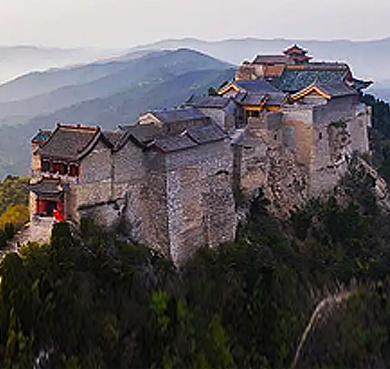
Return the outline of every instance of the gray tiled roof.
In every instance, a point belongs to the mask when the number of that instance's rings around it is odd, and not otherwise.
[[[218,96],[198,95],[192,95],[186,102],[186,104],[196,108],[215,108],[222,109],[226,107],[229,103],[231,99],[227,97]]]
[[[237,94],[236,97],[236,101],[240,104],[248,105],[252,105],[256,106],[264,104],[265,100],[266,98],[267,100],[267,94],[251,93],[247,93],[243,94]]]
[[[330,71],[337,71],[337,70],[346,72],[349,71],[349,67],[346,63],[334,62],[311,62],[304,65],[306,71],[307,70]],[[294,66],[290,68],[294,69]],[[289,69],[289,67],[286,68]]]
[[[235,98],[238,104],[258,106],[263,104],[270,105],[280,105],[286,100],[287,94],[280,92],[271,92],[266,94],[250,93],[238,93]]]
[[[100,129],[97,127],[75,126],[67,125],[58,125],[57,127],[46,143],[40,148],[41,156],[44,158],[51,158],[69,160],[77,160],[80,154],[96,137],[100,133]]]
[[[117,144],[115,148],[117,150],[121,148],[127,141],[129,137],[132,137],[138,144],[143,145],[148,143],[152,141],[158,137],[162,137],[164,134],[163,130],[158,126],[154,124],[138,124],[134,125],[129,125],[121,126],[121,128],[125,133]]]
[[[127,141],[130,136],[137,144],[143,147],[158,149],[165,153],[188,149],[204,143],[221,140],[227,137],[227,135],[217,124],[209,124],[205,126],[193,127],[188,128],[180,134],[170,135],[166,134],[163,129],[158,126],[151,124],[139,124],[132,126],[123,126],[121,127],[125,134],[117,145],[115,150],[119,150]]]
[[[273,93],[269,93],[267,94],[268,96],[267,104],[270,105],[280,105],[284,103],[288,95],[282,92],[277,92]]]
[[[348,87],[344,82],[332,82],[334,83],[324,84],[316,83],[317,86],[325,92],[332,96],[333,97],[345,96],[350,95],[356,95],[357,91],[353,88],[352,87]]]
[[[188,107],[184,108],[180,108],[157,110],[150,112],[152,114],[163,123],[171,123],[185,121],[206,119],[207,117],[200,111],[192,107]]]
[[[42,179],[40,182],[26,186],[27,190],[31,191],[37,194],[38,195],[49,198],[56,198],[60,197],[63,192],[63,189],[60,183],[60,179]]]
[[[122,130],[114,130],[116,131],[108,130],[104,130],[102,133],[103,135],[110,144],[114,147],[118,144],[124,135],[126,133]]]
[[[284,54],[288,54],[293,52],[296,53],[303,54],[303,55],[307,53],[307,51],[303,49],[303,48],[299,46],[296,43],[294,44],[283,51]]]
[[[288,63],[291,59],[288,56],[284,55],[257,55],[252,64],[284,64]]]
[[[234,98],[237,103],[238,101],[238,103],[242,101],[245,97],[247,94],[246,92],[241,91],[237,92],[237,93]]]
[[[279,92],[275,87],[265,80],[260,79],[258,80],[253,80],[249,81],[245,80],[238,80],[234,81],[234,84],[238,87],[245,92],[262,93]]]
[[[285,70],[280,77],[276,78],[273,82],[274,86],[282,91],[289,92],[296,92],[301,90],[305,88],[314,83],[318,83],[322,85],[325,85],[342,82],[345,76],[346,72],[345,70],[336,70],[332,71],[328,70]]]
[[[161,138],[158,138],[151,143],[150,146],[151,147],[157,148],[166,153],[178,151],[188,149],[197,146],[197,143],[188,137],[184,135],[178,135],[176,136],[169,136]]]
[[[225,139],[228,135],[216,124],[211,124],[206,126],[200,127],[190,127],[186,130],[186,134],[194,141],[199,144],[203,144],[211,142],[219,141]]]

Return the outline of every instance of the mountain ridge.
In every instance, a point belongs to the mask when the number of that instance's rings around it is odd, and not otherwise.
[[[0,84],[11,80],[30,71],[42,71],[54,67],[58,68],[73,65],[84,64],[98,59],[114,57],[125,52],[113,49],[85,48],[57,48],[43,47],[32,45],[16,45],[12,46],[0,46]]]
[[[356,75],[360,78],[368,78],[377,81],[389,80],[390,68],[385,67],[390,57],[390,37],[374,40],[363,41],[339,40],[285,39],[286,38],[266,39],[249,37],[251,38],[237,38],[213,41],[205,41],[194,38],[175,39],[163,40],[153,43],[136,46],[130,50],[133,51],[147,49],[172,48],[176,48],[185,46],[206,53],[210,54],[220,59],[237,65],[249,57],[252,58],[261,53],[274,53],[281,54],[282,50],[296,43],[308,50],[309,54],[313,56],[315,60],[337,60],[344,61],[353,66]],[[367,63],[367,56],[370,55],[370,63]]]
[[[94,64],[65,71],[52,72],[45,76],[49,79],[48,87],[55,85],[49,81],[59,75],[62,79],[62,75],[69,76],[74,84],[66,84],[43,94],[16,101],[0,102],[0,122],[12,124],[14,119],[19,119],[22,124],[32,117],[51,113],[78,103],[96,98],[105,97],[136,87],[140,82],[147,83],[164,78],[169,75],[178,75],[191,69],[198,70],[205,69],[221,70],[228,69],[230,65],[207,56],[185,49],[174,51],[166,51],[152,52],[138,58],[122,61],[111,62],[98,66]],[[15,93],[15,82],[0,86],[0,98],[10,94],[7,88],[11,87],[11,93]],[[27,74],[23,82],[19,79],[17,89],[26,91],[31,84]],[[44,83],[40,88],[44,89],[48,84]],[[33,84],[36,77],[32,74]],[[92,67],[92,73],[88,72]]]
[[[232,78],[235,72],[229,64],[191,50],[179,50],[177,51],[154,52],[131,62],[131,72],[127,70],[119,71],[115,79],[110,75],[104,76],[102,81],[90,82],[91,86],[81,84],[78,88],[79,92],[85,90],[83,95],[73,96],[76,90],[72,87],[63,87],[69,98],[63,106],[43,114],[37,114],[37,107],[33,104],[40,98],[56,98],[56,94],[49,92],[46,96],[33,98],[30,102],[31,116],[18,116],[27,111],[22,111],[21,102],[3,104],[1,108],[14,110],[11,123],[24,123],[24,124],[0,126],[0,175],[26,173],[28,169],[29,155],[29,140],[38,128],[51,128],[59,121],[67,123],[99,124],[106,128],[113,128],[120,124],[131,124],[135,122],[139,113],[145,110],[180,104],[192,93],[207,93],[207,89],[211,86],[217,87],[223,82]],[[96,83],[100,84],[100,90],[93,93]],[[50,105],[51,101],[46,99],[43,103]],[[98,91],[101,96],[96,96]]]

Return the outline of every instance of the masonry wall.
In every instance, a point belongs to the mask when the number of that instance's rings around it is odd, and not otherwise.
[[[71,213],[75,215],[77,222],[82,217],[89,217],[93,218],[99,223],[106,226],[111,226],[115,219],[115,213],[109,212],[106,208],[103,212],[102,207],[108,205],[111,201],[111,189],[112,185],[111,176],[111,150],[101,141],[96,144],[94,149],[81,161],[79,184],[71,185],[70,189],[75,201],[70,201],[69,206]]]
[[[232,188],[233,160],[233,154],[228,141],[220,141],[199,146],[189,150],[174,152],[166,155],[167,185],[167,204],[169,215],[169,231],[171,247],[170,253],[173,260],[179,262],[189,257],[200,247],[207,245],[213,247],[223,242],[233,240],[235,235],[236,222],[234,198]]]
[[[350,118],[354,116],[357,102],[358,102],[356,96],[344,96],[342,97],[332,98],[327,104],[319,106],[314,107],[313,114],[313,121],[318,124],[325,123],[343,121],[349,120]]]
[[[169,244],[166,199],[166,181],[164,157],[161,153],[149,151],[145,152],[129,140],[119,151],[113,152],[102,143],[98,143],[93,151],[84,158],[81,165],[81,177],[79,183],[71,186],[69,208],[75,220],[79,221],[81,217],[91,217],[104,226],[113,228],[120,227],[121,232],[128,236],[133,241],[143,243],[167,255],[169,254]]]
[[[29,194],[29,210],[30,212],[29,217],[30,221],[32,221],[34,217],[35,214],[37,214],[37,196],[34,192],[30,191]]]
[[[323,97],[319,95],[315,92],[314,91],[309,94],[303,97],[301,100],[304,104],[311,105],[323,105],[327,104],[328,100]]]
[[[133,240],[139,242],[145,242],[145,238],[144,234],[146,233],[145,225],[143,221],[144,215],[144,208],[142,204],[142,199],[143,187],[147,184],[146,172],[143,163],[144,152],[132,142],[128,141],[121,149],[113,154],[113,165],[112,169],[113,177],[113,199],[120,204],[121,210],[120,214],[121,230]]]
[[[239,175],[234,177],[239,178],[240,183],[238,187],[240,188],[242,194],[247,198],[252,197],[260,187],[266,187],[269,168],[269,160],[268,156],[272,150],[280,145],[280,126],[273,129],[268,125],[268,120],[269,114],[262,114],[257,118],[248,118],[248,124],[246,128],[245,133],[239,143],[235,148],[236,153],[241,159]]]
[[[199,110],[206,115],[214,122],[223,129],[225,129],[225,115],[226,115],[223,109],[209,108],[198,108],[198,110]]]
[[[284,70],[285,69],[285,65],[283,64],[278,64],[274,65],[265,65],[264,68],[264,76],[269,77],[280,76]]]
[[[77,211],[76,210],[76,200],[74,188],[75,183],[73,183],[66,186],[66,190],[64,193],[64,213],[66,217],[67,220],[74,220],[78,219],[79,216]]]
[[[369,152],[369,147],[368,128],[371,124],[371,110],[363,104],[357,104],[355,107],[355,119],[349,123],[349,130],[351,135],[352,147],[353,151],[357,151],[361,153],[365,153]]]
[[[313,107],[314,129],[314,140],[310,178],[311,195],[315,197],[331,190],[340,178],[346,173],[349,161],[351,159],[354,149],[353,142],[356,140],[363,143],[366,138],[362,129],[356,129],[356,96],[346,96],[332,99],[325,105]]]
[[[258,118],[250,118],[242,138],[235,146],[235,157],[241,158],[239,175],[241,196],[244,200],[248,200],[257,194],[261,187],[264,191],[266,196],[271,202],[270,211],[276,215],[285,217],[295,205],[303,204],[309,198],[308,177],[308,167],[297,160],[297,140],[301,139],[299,128],[305,124],[297,119],[307,116],[292,115],[294,125],[286,125],[284,117],[281,113],[264,113]],[[310,135],[306,141],[310,142]]]
[[[302,104],[297,103],[283,108],[281,118],[274,114],[261,114],[259,118],[249,118],[248,123],[242,138],[235,146],[236,169],[240,171],[234,175],[239,181],[239,188],[244,198],[249,199],[254,196],[260,187],[264,189],[267,197],[271,200],[271,208],[276,215],[285,216],[294,206],[304,204],[309,198],[318,196],[327,191],[331,190],[347,169],[348,161],[352,156],[354,149],[363,152],[368,148],[366,125],[370,118],[360,109],[361,114],[356,113],[356,98],[352,96],[332,100],[326,104],[320,99],[320,105]]]
[[[309,172],[312,160],[312,151],[314,143],[313,124],[313,111],[311,106],[293,105],[295,106],[283,108],[283,123],[286,128],[284,131],[287,136],[288,133],[288,139],[284,142],[288,142],[288,147],[291,149],[295,156],[297,164],[303,166],[307,173]]]
[[[33,173],[40,170],[41,168],[41,157],[38,151],[39,145],[40,144],[32,142],[31,145],[31,170]]]
[[[170,239],[168,229],[167,189],[167,178],[165,158],[163,153],[151,151],[146,151],[143,160],[143,164],[147,173],[145,181],[140,189],[140,201],[142,217],[142,234],[144,242],[148,245],[168,256],[169,255]]]
[[[223,129],[229,132],[233,131],[235,127],[235,109],[230,108],[228,112],[223,109],[209,108],[197,108],[201,111],[206,115],[214,122]]]
[[[72,183],[69,190],[69,208],[72,216],[89,216],[106,226],[117,226],[134,241],[143,243],[169,256],[178,264],[190,256],[200,247],[207,245],[212,247],[234,239],[237,222],[235,199],[249,200],[258,193],[259,188],[264,189],[266,197],[271,201],[271,212],[278,216],[288,216],[293,207],[303,205],[308,199],[331,189],[346,170],[348,161],[355,149],[364,153],[368,148],[367,127],[370,117],[369,112],[357,104],[353,98],[344,98],[317,106],[296,104],[285,108],[279,113],[264,112],[257,118],[249,118],[246,128],[232,146],[228,140],[209,143],[185,150],[167,153],[140,149],[130,140],[117,152],[112,152],[101,141],[82,162],[80,184]]]
[[[80,170],[80,184],[91,183],[110,179],[111,175],[111,150],[100,140],[89,154],[85,156],[81,163]]]
[[[327,191],[331,190],[347,169],[348,161],[352,156],[353,151],[364,152],[368,150],[367,126],[370,120],[369,111],[365,110],[358,104],[355,96],[346,97],[333,99],[325,104],[321,98],[317,101],[319,105],[297,103],[283,108],[281,122],[276,114],[262,113],[259,118],[249,118],[245,132],[240,142],[235,147],[236,169],[240,171],[235,176],[240,182],[238,187],[245,198],[251,198],[261,186],[265,191],[267,196],[271,201],[274,214],[281,215],[288,214],[288,209],[305,202],[311,197],[316,197]]]

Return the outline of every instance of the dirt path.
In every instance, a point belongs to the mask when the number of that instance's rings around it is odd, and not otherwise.
[[[31,222],[26,224],[23,229],[17,232],[12,240],[9,241],[7,246],[5,250],[0,250],[0,255],[3,256],[7,252],[11,251],[16,252],[19,247],[24,245],[30,242],[45,243],[50,240],[51,233],[51,229],[54,222],[52,218],[41,218],[36,221]]]
[[[330,315],[334,309],[344,301],[348,300],[357,290],[351,290],[349,291],[343,291],[337,294],[332,295],[328,296],[321,301],[319,303],[314,311],[308,324],[302,336],[295,354],[294,360],[291,366],[292,369],[296,367],[303,347],[309,334],[315,329],[318,322],[323,318]]]

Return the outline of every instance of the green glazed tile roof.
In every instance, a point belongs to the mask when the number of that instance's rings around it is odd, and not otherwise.
[[[332,84],[343,81],[347,71],[341,70],[297,70],[285,70],[280,77],[276,78],[273,82],[275,87],[282,91],[287,92],[296,92],[301,90],[305,88],[314,83],[318,83],[324,85]]]

